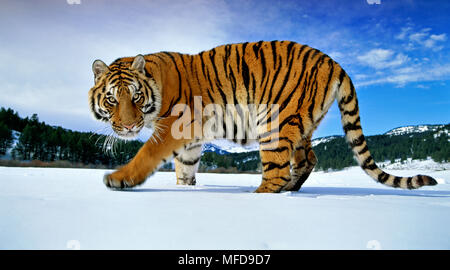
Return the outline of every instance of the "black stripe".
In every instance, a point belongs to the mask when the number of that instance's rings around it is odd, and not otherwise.
[[[278,41],[271,41],[272,54],[273,58],[273,69],[277,68],[276,67],[276,58],[277,54],[276,49],[276,42]]]
[[[370,156],[363,162],[362,163],[361,167],[366,170],[366,169],[369,170],[373,170],[377,168],[377,167],[373,160],[372,156]]]
[[[222,99],[222,104],[228,104],[227,99],[225,94],[222,90],[218,85],[219,84],[216,84],[217,90],[218,90],[220,95]],[[209,73],[210,72],[207,72],[207,76],[206,78],[210,85],[211,89],[211,90],[215,88],[214,87],[211,80]]]
[[[281,147],[273,149],[264,149],[261,151],[274,152],[282,152],[288,150],[289,150],[289,148],[285,146],[284,146],[282,147]]]
[[[291,115],[285,118],[279,125],[279,131],[281,131],[285,125],[289,123],[293,120],[297,120],[300,119],[300,115],[298,114],[294,114],[296,115]]]
[[[266,74],[267,70],[265,58],[264,52],[263,48],[261,51],[260,49],[261,58],[262,74],[261,78],[260,79],[261,82],[260,87],[261,87],[264,81]]]
[[[304,167],[306,164],[307,160],[305,159],[303,159],[303,160],[297,163],[296,165],[296,169],[300,169]]]
[[[305,149],[304,146],[300,145],[301,146],[297,146],[295,149],[296,151],[302,149],[304,150]]]
[[[363,134],[361,134],[358,138],[349,143],[352,148],[359,146],[360,146],[365,142],[365,138]]]
[[[288,178],[281,176],[277,176],[269,178],[263,177],[263,181],[269,181],[275,179],[280,179],[286,182],[289,182],[290,180],[290,178]],[[281,185],[276,183],[270,183],[277,186],[283,186],[285,185]]]
[[[200,159],[200,156],[199,158],[192,160],[184,160],[180,158],[177,158],[177,160],[179,160],[183,165],[192,166],[198,163]]]
[[[265,77],[267,78],[263,87],[262,86],[263,91],[261,95],[260,96],[258,103],[258,104],[262,104],[261,103],[265,95],[266,89],[267,89],[267,85],[269,81],[270,75],[270,70],[268,76]]]
[[[175,68],[177,72],[178,78],[178,96],[173,103],[173,104],[177,104],[181,98],[182,94],[181,78],[181,74],[176,63],[174,56],[167,52],[162,52],[165,54],[170,58],[173,63]],[[172,106],[169,106],[168,110],[163,115],[162,113],[162,117],[167,117],[172,108]]]
[[[199,145],[195,145],[191,146],[191,145],[186,148],[187,151],[189,151],[193,149],[195,149],[203,146],[201,145],[203,144],[197,144]]]
[[[424,185],[424,181],[422,177],[422,175],[417,175],[417,183],[419,186],[423,186]]]
[[[252,46],[255,56],[255,58],[258,58],[258,54],[263,41],[262,40],[260,41],[259,42],[254,44],[253,47]]]
[[[311,103],[308,109],[309,117],[310,118],[312,123],[314,123],[313,110],[314,112],[316,93],[317,95],[317,76],[319,72],[319,70],[323,63],[324,58],[325,60],[325,56],[323,53],[322,55],[319,59],[314,67],[315,71],[314,79],[313,80],[312,86],[315,86],[313,91],[314,93],[311,100],[311,95],[310,94]]]
[[[329,66],[331,66],[331,71],[330,69],[329,74],[326,86],[324,90],[322,103],[321,104],[321,109],[323,110],[324,105],[329,87],[330,81],[331,83],[332,76],[334,72],[334,67],[333,62],[331,58],[329,58],[328,61]]]
[[[355,130],[360,130],[362,129],[359,123],[358,125],[358,122],[360,122],[360,117],[358,117],[353,123],[349,123],[345,124],[345,126],[343,128],[345,133],[348,133],[348,131]]]
[[[344,104],[345,105],[349,104],[353,99],[355,96],[356,98],[354,87],[351,81],[350,83],[350,87],[351,91],[349,95],[348,96],[344,96],[339,102],[339,107],[342,108]]]
[[[359,111],[358,104],[357,100],[356,100],[354,109],[352,111],[348,111],[344,110],[343,114],[346,115],[355,116],[358,112]]]
[[[206,52],[202,52],[198,55],[200,56],[202,71],[204,77],[206,77],[206,66],[203,58],[203,54]]]
[[[314,58],[320,51],[316,49],[313,49],[314,51],[311,57],[312,58]]]
[[[235,46],[236,60],[237,71],[239,74],[240,70],[240,61],[241,59],[238,48],[241,46],[237,45]]]
[[[223,87],[222,86],[218,73],[217,68],[215,62],[215,56],[216,52],[215,49],[216,48],[212,49],[211,54],[208,56],[210,56],[210,60],[214,71],[214,73],[216,77],[216,82],[218,83],[219,87]]]
[[[264,169],[264,173],[265,172],[275,169],[282,169],[290,165],[290,163],[289,161],[283,164],[280,164],[272,162],[263,162],[262,164],[263,166],[267,166],[268,167]]]
[[[242,58],[242,74],[244,85],[248,93],[249,89],[250,74],[248,66],[244,58]]]
[[[304,55],[303,57],[302,66],[302,72],[300,78],[304,78],[303,77],[304,74],[306,79],[308,76],[308,72],[307,70],[305,74],[307,60],[309,59],[309,54],[310,54],[312,50],[308,50]],[[302,79],[303,85],[302,95],[298,101],[297,111],[298,110],[299,110],[303,104],[303,101],[306,95],[304,94],[306,94],[305,87],[306,89],[307,80]]]
[[[402,177],[400,177],[396,176],[394,179],[393,183],[393,187],[400,187],[400,184]]]
[[[258,142],[262,145],[267,144],[268,144],[283,140],[286,141],[292,145],[294,143],[287,137],[279,137],[271,139],[270,139],[263,141]]]
[[[381,183],[385,183],[389,177],[389,175],[384,172],[381,172],[378,176],[378,181]]]
[[[251,73],[252,83],[252,88],[251,88],[252,90],[251,101],[249,101],[249,105],[251,102],[251,104],[255,104],[254,103],[256,88],[256,82],[255,78],[254,73]]]
[[[363,149],[361,149],[358,153],[358,155],[361,155],[367,152],[368,150],[368,148],[367,144],[366,144]]]
[[[272,95],[272,91],[275,83],[280,72],[282,68],[281,62],[278,68],[275,73],[274,77],[273,77],[271,86],[269,90],[269,93],[268,98],[266,103],[269,103],[270,100]],[[264,98],[262,95],[261,101],[265,100],[264,99]],[[282,61],[281,56],[278,58],[280,58],[280,62]]]
[[[408,177],[407,182],[407,188],[410,189],[414,189],[413,185],[412,184],[412,177]]]

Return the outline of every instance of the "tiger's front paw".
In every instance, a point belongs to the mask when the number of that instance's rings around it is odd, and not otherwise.
[[[133,187],[144,182],[145,178],[133,175],[128,175],[120,170],[115,172],[114,173],[105,175],[103,179],[104,184],[109,188],[118,189]]]

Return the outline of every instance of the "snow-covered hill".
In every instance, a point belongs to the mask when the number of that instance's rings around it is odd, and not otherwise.
[[[408,126],[396,128],[389,131],[384,134],[387,135],[402,135],[416,133],[420,133],[428,131],[435,131],[439,128],[443,127],[445,125],[419,125],[415,126]],[[447,133],[448,135],[448,130]]]
[[[241,145],[234,143],[231,141],[223,139],[219,140],[216,140],[211,142],[204,145],[204,151],[212,151],[216,152],[221,153],[220,151],[223,151],[223,153],[238,153],[254,151],[258,151],[259,149],[259,144],[256,142],[246,145]]]
[[[279,194],[258,194],[252,193],[261,181],[261,175],[229,174],[197,174],[197,186],[176,186],[174,173],[158,172],[143,185],[126,191],[112,191],[106,188],[101,180],[105,170],[78,169],[19,168],[0,167],[0,249],[255,249],[450,249],[450,171],[392,170],[387,171],[397,175],[428,174],[438,179],[439,185],[415,190],[402,190],[389,188],[374,182],[358,167],[331,173],[317,172],[313,173],[300,192],[287,192]]]
[[[319,145],[317,144],[325,143],[337,138],[341,137],[343,136],[338,136],[334,135],[336,136],[330,136],[318,138],[311,141],[312,148],[313,147]]]

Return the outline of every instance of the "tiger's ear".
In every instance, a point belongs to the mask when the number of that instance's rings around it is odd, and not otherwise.
[[[108,71],[109,71],[109,69],[107,65],[102,61],[97,59],[97,60],[94,61],[92,65],[92,69],[94,74],[95,83],[99,78],[99,77]]]
[[[135,57],[133,62],[131,66],[131,69],[133,69],[143,74],[145,74],[145,66],[146,62],[144,56],[140,54]]]

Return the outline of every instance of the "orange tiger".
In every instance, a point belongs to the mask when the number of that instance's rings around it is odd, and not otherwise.
[[[255,192],[298,191],[313,169],[317,161],[311,146],[311,135],[336,99],[341,113],[341,119],[346,138],[360,166],[371,178],[387,186],[414,189],[427,185],[437,185],[436,180],[428,176],[400,177],[387,174],[376,165],[370,153],[361,127],[358,104],[355,89],[350,78],[340,65],[327,55],[316,49],[290,41],[259,42],[223,45],[194,55],[166,52],[120,58],[108,66],[100,60],[95,60],[92,66],[96,85],[88,91],[90,107],[95,118],[110,123],[113,129],[120,137],[129,138],[135,137],[144,126],[155,129],[153,135],[142,147],[130,162],[104,178],[105,185],[112,188],[133,187],[143,183],[160,165],[175,157],[177,184],[194,185],[196,173],[201,156],[203,143],[211,139],[202,128],[210,119],[218,117],[214,113],[224,109],[229,105],[239,105],[234,113],[222,113],[222,117],[231,125],[216,123],[214,128],[222,130],[216,134],[223,135],[233,128],[232,134],[237,135],[237,130],[241,132],[241,138],[230,138],[239,143],[245,143],[255,140],[259,141],[262,166],[262,182]],[[182,122],[181,129],[196,136],[179,136],[173,132]],[[211,105],[215,107],[212,114],[199,113],[198,107],[204,109]],[[249,125],[252,121],[257,123],[256,136],[251,137]],[[243,113],[251,105],[266,105],[249,113]],[[183,106],[175,114],[172,110],[179,105]],[[183,116],[194,120],[182,121]],[[270,105],[278,105],[275,110]]]

